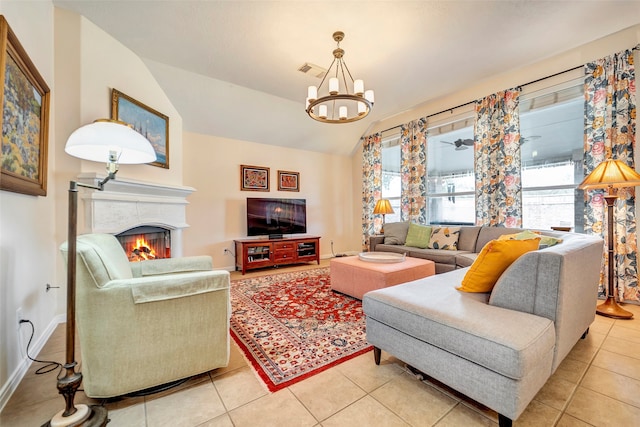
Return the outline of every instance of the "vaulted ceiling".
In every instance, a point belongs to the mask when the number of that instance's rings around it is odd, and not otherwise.
[[[508,70],[522,67],[640,23],[640,1],[351,1],[145,1],[55,0],[53,5],[80,13],[142,58],[183,118],[183,127],[186,131],[275,145],[348,155],[374,123]],[[334,125],[315,122],[306,115],[304,108],[307,85],[319,85],[319,80],[297,70],[305,61],[328,68],[335,44],[331,36],[336,29],[344,31],[345,60],[354,77],[364,79],[366,88],[375,89],[375,104],[371,114],[358,122]]]

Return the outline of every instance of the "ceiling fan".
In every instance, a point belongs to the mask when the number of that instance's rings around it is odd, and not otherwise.
[[[458,139],[453,142],[444,141],[440,141],[440,142],[451,145],[454,145],[456,151],[466,150],[469,146],[473,146],[474,144],[474,140],[472,139],[460,139],[462,138]]]
[[[522,136],[520,140],[521,141],[521,145],[529,141],[540,139],[542,137],[539,135],[532,135],[526,137]]]

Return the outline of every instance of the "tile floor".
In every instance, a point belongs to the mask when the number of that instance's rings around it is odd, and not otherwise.
[[[110,426],[141,427],[172,426],[201,427],[244,426],[428,426],[497,426],[497,415],[451,390],[417,379],[405,369],[402,362],[384,352],[381,366],[374,365],[372,352],[365,354],[276,393],[269,393],[249,367],[236,346],[232,344],[230,366],[200,375],[173,389],[151,396],[94,402],[79,391],[75,403],[105,404],[109,412]],[[624,321],[597,316],[586,339],[579,341],[559,368],[516,422],[515,426],[640,426],[640,306],[627,306],[635,315],[635,319]],[[35,376],[34,371],[42,365],[33,364],[0,416],[0,427],[39,426],[64,407],[64,403],[56,389],[56,372]],[[64,360],[64,328],[59,326],[38,356],[42,359]],[[271,270],[251,274],[271,274]],[[241,277],[235,271],[231,278]]]

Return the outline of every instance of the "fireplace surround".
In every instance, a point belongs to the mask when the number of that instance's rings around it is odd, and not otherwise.
[[[116,235],[138,227],[157,227],[170,231],[170,256],[179,257],[183,255],[182,231],[189,226],[186,221],[186,207],[188,203],[186,198],[196,190],[191,187],[152,183],[119,177],[111,182],[103,191],[82,191],[80,196],[84,206],[84,224],[80,229],[82,233],[107,233]],[[105,177],[95,173],[83,173],[78,176],[77,181],[89,184],[95,184]]]

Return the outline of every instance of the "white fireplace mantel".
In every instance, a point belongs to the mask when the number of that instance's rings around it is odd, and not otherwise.
[[[81,232],[86,233],[104,233],[117,234],[135,227],[145,225],[159,226],[171,230],[172,248],[172,256],[182,256],[182,230],[189,226],[186,221],[186,213],[187,197],[196,190],[192,187],[158,184],[117,177],[105,184],[103,191],[80,189],[80,196],[84,203],[85,227]],[[93,173],[82,173],[77,178],[78,182],[96,186],[106,176]]]

